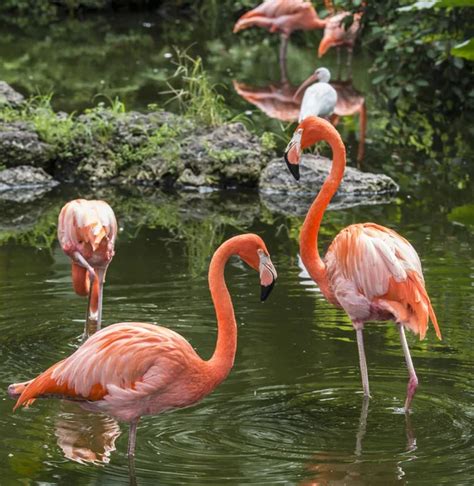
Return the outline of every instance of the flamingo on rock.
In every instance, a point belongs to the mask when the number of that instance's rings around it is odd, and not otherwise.
[[[79,401],[87,410],[103,412],[120,420],[130,423],[128,454],[130,458],[134,456],[137,424],[141,416],[158,414],[162,412],[193,405],[214,390],[227,376],[233,366],[237,342],[237,329],[232,302],[224,278],[224,268],[230,256],[237,255],[260,274],[262,302],[266,299],[273,287],[277,274],[263,240],[255,234],[244,234],[229,239],[216,250],[211,261],[209,271],[209,286],[217,317],[218,335],[214,353],[209,360],[203,360],[183,337],[170,329],[144,323],[122,323],[111,325],[93,335],[69,357],[53,365],[23,388],[15,407],[28,406],[37,398],[59,398]],[[8,390],[10,396],[17,396],[17,386],[13,383]]]
[[[304,30],[323,29],[326,24],[326,20],[320,18],[310,1],[298,0],[266,0],[261,4],[240,17],[233,28],[233,32],[236,33],[247,28],[256,26],[265,28],[272,33],[279,33],[281,38],[280,52],[279,57],[281,67],[285,62],[289,36],[296,30]]]
[[[298,126],[285,152],[285,159],[293,174],[297,174],[302,150],[320,141],[327,141],[332,148],[333,160],[332,168],[319,193],[308,211],[300,235],[300,255],[309,274],[318,285],[325,298],[331,303],[344,309],[349,316],[356,332],[364,396],[370,396],[368,376],[363,339],[364,324],[368,321],[379,321],[394,320],[397,326],[409,374],[405,411],[408,412],[418,381],[409,350],[405,334],[405,327],[424,339],[430,318],[433,324],[438,338],[442,338],[435,314],[425,287],[420,260],[415,250],[407,240],[392,230],[374,223],[354,224],[344,229],[335,237],[323,259],[319,255],[317,238],[323,215],[342,180],[346,163],[345,146],[337,130],[326,120],[315,117],[307,117]]]
[[[294,96],[297,100],[299,93],[304,92],[299,115],[299,122],[310,116],[329,117],[334,112],[338,98],[336,90],[329,84],[330,78],[330,71],[326,68],[322,67],[315,70],[316,71],[301,84]]]
[[[58,238],[63,251],[72,259],[72,279],[75,292],[82,296],[89,296],[88,308],[84,333],[84,340],[101,328],[103,285],[108,266],[114,255],[114,246],[117,233],[117,223],[113,210],[105,201],[95,200],[76,199],[67,203],[60,212],[58,224]]]

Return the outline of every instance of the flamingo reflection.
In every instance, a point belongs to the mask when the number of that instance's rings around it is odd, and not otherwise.
[[[73,461],[81,463],[105,464],[109,462],[111,453],[116,450],[115,442],[121,433],[120,427],[116,420],[108,416],[101,414],[87,412],[78,405],[74,403],[63,401],[61,404],[61,411],[55,421],[55,434],[57,438],[57,443],[66,458]]]
[[[307,468],[310,478],[303,481],[299,486],[360,486],[370,483],[377,484],[378,478],[386,484],[392,484],[387,482],[387,473],[392,470],[394,484],[406,484],[405,473],[402,467],[402,461],[396,461],[391,464],[384,461],[379,464],[363,459],[363,442],[366,434],[369,409],[369,398],[364,396],[362,404],[358,428],[355,439],[355,445],[353,454],[321,452],[313,456]],[[406,451],[411,452],[416,449],[416,440],[409,416],[405,416],[405,428],[407,439]]]

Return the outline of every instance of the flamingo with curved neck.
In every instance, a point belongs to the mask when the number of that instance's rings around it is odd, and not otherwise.
[[[424,339],[430,318],[434,326],[438,338],[442,339],[435,314],[425,288],[420,259],[409,242],[394,231],[374,223],[353,224],[344,229],[335,237],[323,259],[318,251],[318,235],[323,216],[330,201],[336,192],[342,180],[346,163],[345,146],[337,130],[326,120],[315,117],[307,117],[298,126],[285,152],[285,160],[293,175],[299,179],[299,166],[302,150],[320,141],[328,141],[333,153],[333,163],[329,174],[307,214],[300,235],[300,254],[307,271],[320,288],[326,299],[333,304],[344,309],[349,316],[356,331],[364,396],[370,396],[367,367],[363,339],[364,324],[368,321],[394,321],[398,328],[409,375],[405,410],[408,411],[417,387],[418,382],[405,335],[405,327]]]
[[[265,300],[272,289],[277,275],[263,240],[255,234],[246,234],[230,238],[218,248],[211,261],[209,272],[209,285],[217,317],[218,335],[214,353],[209,360],[203,360],[181,335],[169,329],[145,323],[121,323],[112,325],[98,332],[91,337],[69,357],[55,364],[30,382],[27,386],[12,384],[8,390],[10,396],[16,396],[21,392],[15,407],[27,406],[38,398],[58,398],[78,401],[88,410],[104,412],[116,418],[130,423],[128,451],[129,458],[134,455],[137,424],[141,416],[158,414],[162,412],[193,405],[216,388],[228,375],[233,365],[237,346],[237,329],[232,302],[224,278],[224,268],[231,255],[236,255],[260,273],[261,301]]]

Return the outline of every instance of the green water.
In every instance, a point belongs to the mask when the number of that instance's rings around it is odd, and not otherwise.
[[[13,403],[4,393],[0,402],[0,484],[108,484],[223,485],[252,484],[333,485],[426,484],[467,485],[473,483],[473,297],[472,234],[469,228],[469,194],[451,187],[448,180],[434,179],[414,192],[404,183],[417,177],[399,162],[397,180],[405,187],[400,196],[388,204],[328,212],[323,222],[320,246],[325,249],[340,229],[354,222],[373,221],[393,228],[409,239],[421,256],[428,290],[444,337],[438,342],[431,327],[424,342],[408,336],[420,383],[409,418],[402,411],[408,375],[394,323],[367,324],[365,336],[372,396],[367,408],[362,398],[355,334],[345,313],[329,305],[298,267],[298,233],[303,217],[274,213],[258,194],[239,191],[167,194],[155,191],[61,188],[33,203],[0,202],[0,389],[33,376],[74,351],[80,342],[86,303],[72,292],[69,261],[53,241],[57,215],[65,201],[79,196],[105,198],[115,210],[120,228],[115,257],[109,269],[104,302],[104,325],[125,321],[144,321],[167,326],[185,336],[205,359],[211,355],[216,339],[215,317],[207,286],[207,267],[212,253],[223,239],[241,232],[254,231],[265,239],[280,278],[266,304],[260,304],[258,275],[236,260],[229,263],[226,274],[238,322],[238,349],[234,369],[225,383],[196,407],[142,420],[139,426],[135,476],[130,479],[126,452],[128,427],[109,418],[84,412],[75,404],[45,400],[12,414]],[[105,19],[68,22],[47,32],[12,33],[0,40],[0,54],[4,62],[0,77],[27,91],[55,89],[57,108],[70,111],[92,105],[96,94],[123,95],[129,107],[138,108],[166,99],[164,78],[173,72],[172,62],[164,56],[174,44],[188,46],[195,34],[186,28],[160,26],[156,18],[125,16],[110,23]],[[204,54],[214,76],[227,87],[223,92],[236,113],[250,109],[256,128],[279,129],[280,123],[266,119],[231,90],[232,78],[261,85],[279,80],[274,45],[266,41],[247,48],[240,38],[227,52],[224,44],[199,28],[200,43],[191,49]],[[289,75],[297,82],[312,70],[313,50],[297,46],[302,38],[297,36],[290,49]],[[367,58],[362,56],[355,60],[355,81],[371,102],[369,124],[375,125],[381,109],[368,89]],[[387,149],[368,142],[366,163],[380,169],[392,157]],[[355,125],[350,119],[344,127],[349,141],[356,142]]]

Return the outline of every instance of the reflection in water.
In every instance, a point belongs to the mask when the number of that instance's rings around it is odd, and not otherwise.
[[[102,414],[91,413],[84,410],[78,405],[67,401],[61,401],[61,411],[56,418],[55,423],[55,434],[57,438],[57,443],[66,458],[79,463],[108,463],[112,452],[116,450],[115,442],[121,432],[120,428],[116,420],[112,418]]]
[[[375,467],[374,463],[364,460],[363,441],[366,434],[370,399],[363,396],[358,428],[355,439],[355,449],[353,454],[334,453],[323,451],[314,455],[308,467],[311,478],[300,483],[301,486],[349,486],[372,484],[371,480],[377,481],[377,477],[383,478],[384,484],[398,483],[396,484],[406,484],[405,473],[402,467],[402,461],[395,458],[388,463],[384,460]],[[408,452],[415,450],[416,441],[409,417],[407,415],[405,427],[408,440],[407,447]]]
[[[296,122],[299,117],[300,108],[304,92],[298,92],[300,86],[294,86],[288,82],[274,83],[261,87],[252,86],[233,80],[234,88],[238,95],[255,106],[271,118],[287,122]],[[357,154],[357,162],[359,163],[363,160],[365,153],[365,145],[367,122],[367,115],[365,97],[354,85],[352,79],[343,80],[330,81],[331,86],[336,90],[338,98],[331,121],[336,127],[341,117],[359,115],[359,144]]]

